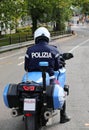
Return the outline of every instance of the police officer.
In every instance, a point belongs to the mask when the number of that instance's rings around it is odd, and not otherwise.
[[[59,70],[60,66],[60,54],[57,48],[58,47],[53,46],[48,44],[50,39],[50,34],[48,30],[44,27],[39,27],[34,33],[35,46],[34,44],[33,46],[28,48],[26,52],[25,59],[25,63],[24,65],[25,71],[29,72],[34,71],[40,71],[39,62],[42,61],[47,61],[49,64],[49,68],[48,66],[47,72],[49,73],[50,79],[50,84],[54,83],[55,81],[54,71],[55,71]],[[60,110],[60,123],[64,123],[70,121],[70,119],[66,114],[66,102],[64,102],[63,108],[64,109]]]

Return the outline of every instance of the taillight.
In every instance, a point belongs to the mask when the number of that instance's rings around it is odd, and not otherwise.
[[[23,89],[26,91],[34,91],[35,90],[35,86],[23,86]]]
[[[33,115],[31,113],[28,113],[24,115],[28,117],[31,116]]]

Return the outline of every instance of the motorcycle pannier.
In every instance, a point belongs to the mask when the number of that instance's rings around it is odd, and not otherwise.
[[[3,97],[5,105],[9,108],[18,107],[19,105],[19,100],[17,92],[17,84],[9,84],[7,85],[6,85],[3,93]]]
[[[63,88],[59,85],[56,84],[52,86],[48,86],[47,89],[47,104],[48,108],[53,108],[54,110],[59,108],[60,110],[62,108],[64,103],[65,97]]]

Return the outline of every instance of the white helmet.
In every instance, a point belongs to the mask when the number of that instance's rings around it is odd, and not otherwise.
[[[49,41],[50,39],[50,34],[48,30],[44,27],[39,27],[34,33],[34,40],[39,39],[45,38],[45,39]]]

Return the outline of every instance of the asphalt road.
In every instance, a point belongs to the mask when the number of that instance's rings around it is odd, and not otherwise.
[[[77,35],[75,36],[62,39],[58,39],[50,43],[56,45],[64,52],[71,52],[74,54],[74,58],[68,61],[66,61],[66,65],[67,73],[66,71],[67,79],[66,84],[69,84],[70,86],[70,94],[67,98],[67,112],[71,117],[71,121],[67,123],[63,124],[60,124],[59,121],[59,114],[51,119],[48,124],[47,127],[41,129],[50,130],[89,130],[89,27],[84,26],[80,25],[81,26],[76,26],[72,27],[74,31],[75,29],[77,33]],[[24,57],[26,49],[27,48],[22,48],[24,49],[20,49],[7,52],[0,54],[0,130],[24,130],[24,124],[22,120],[22,116],[16,118],[12,118],[10,114],[11,110],[6,107],[5,106],[3,102],[3,96],[2,96],[5,85],[9,83],[16,83],[20,82],[23,75],[25,71],[24,70],[24,64],[23,66],[24,61]]]

